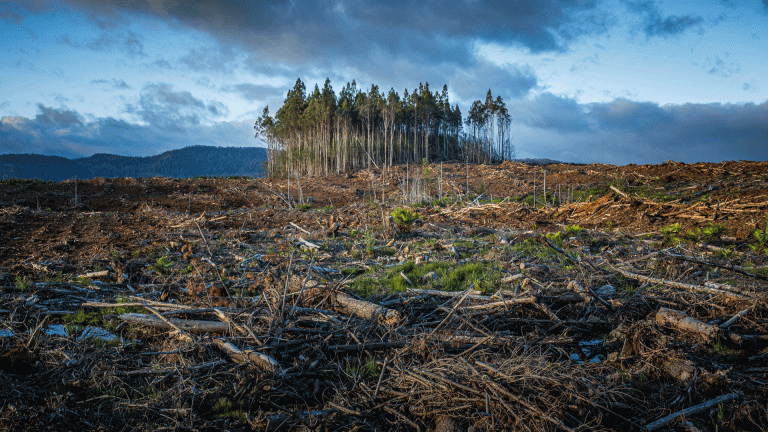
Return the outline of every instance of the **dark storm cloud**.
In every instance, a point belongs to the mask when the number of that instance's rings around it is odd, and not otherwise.
[[[768,11],[768,0],[762,0],[762,3],[765,10]]]
[[[105,84],[109,87],[105,90],[111,89],[120,90],[127,90],[133,88],[122,79],[118,80],[113,78],[114,79],[108,80],[103,79],[93,80],[89,83],[94,84]]]
[[[640,15],[644,16],[643,27],[643,31],[648,38],[657,36],[665,38],[683,33],[687,29],[700,26],[703,21],[702,17],[693,15],[679,16],[671,15],[673,16],[663,17],[654,0],[634,0],[636,1],[624,0],[630,10]]]
[[[95,20],[122,22],[120,17],[133,14],[161,19],[173,25],[179,25],[209,33],[225,47],[236,42],[248,52],[257,53],[261,59],[296,64],[308,62],[323,64],[343,60],[347,63],[363,64],[367,55],[380,51],[391,56],[406,56],[414,60],[434,63],[439,61],[465,65],[473,58],[472,43],[477,40],[522,46],[535,53],[565,51],[572,40],[583,35],[604,32],[616,22],[611,13],[598,8],[596,0],[525,0],[510,2],[505,0],[422,2],[405,2],[350,0],[346,1],[280,0],[254,2],[245,0],[226,2],[215,0],[187,2],[67,0],[68,4],[91,16]],[[18,0],[22,4],[33,3],[33,8],[45,8],[31,0]],[[207,64],[192,61],[192,65]]]
[[[553,130],[562,133],[584,132],[589,130],[590,126],[585,112],[585,108],[572,99],[556,96],[549,93],[543,93],[534,99],[522,105],[514,105],[510,107],[510,113],[515,121],[539,129]]]
[[[153,155],[169,150],[187,146],[191,144],[219,146],[251,146],[257,144],[252,135],[252,124],[248,122],[227,122],[215,123],[209,126],[188,127],[183,130],[170,130],[152,125],[138,125],[110,117],[100,118],[86,123],[82,114],[66,109],[59,109],[38,105],[39,112],[34,119],[15,116],[7,116],[0,118],[0,154],[11,153],[31,153],[72,157],[88,156],[98,153],[106,153],[130,156],[146,156]]]
[[[144,121],[155,127],[179,132],[188,127],[197,126],[204,122],[209,122],[226,114],[228,110],[226,106],[219,102],[206,102],[193,96],[189,91],[174,91],[173,86],[165,83],[147,84],[141,91],[139,101],[139,108],[129,106],[126,111],[137,115]]]
[[[705,104],[661,105],[649,102],[637,102],[621,99],[606,103],[579,104],[574,100],[545,93],[516,107],[512,112],[515,123],[531,128],[530,137],[521,137],[517,144],[519,153],[568,161],[587,162],[604,162],[617,164],[638,163],[658,163],[670,159],[688,162],[729,160],[733,159],[768,160],[768,122],[768,100],[762,104]]]
[[[221,90],[227,92],[236,94],[246,100],[252,101],[261,100],[271,97],[283,95],[285,93],[284,89],[277,88],[263,85],[258,85],[247,83],[243,83],[239,84],[222,87]]]

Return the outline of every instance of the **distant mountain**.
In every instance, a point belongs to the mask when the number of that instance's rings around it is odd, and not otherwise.
[[[10,154],[0,155],[0,179],[16,178],[35,179],[59,181],[72,178],[87,179],[98,177],[152,177],[157,176],[183,178],[201,176],[262,176],[267,158],[265,149],[258,147],[224,147],[192,146],[149,157],[130,157],[107,154],[98,154],[88,157],[71,159],[55,156],[47,156],[32,154]]]

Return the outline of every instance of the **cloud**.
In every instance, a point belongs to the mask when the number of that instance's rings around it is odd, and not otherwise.
[[[5,21],[12,22],[20,26],[23,19],[21,15],[9,9],[5,9],[0,11],[0,19]]]
[[[146,84],[140,94],[138,108],[130,106],[125,110],[129,113],[136,114],[142,120],[157,128],[180,132],[185,128],[198,126],[202,123],[210,123],[228,113],[228,108],[222,103],[215,101],[207,103],[195,97],[188,91],[174,91],[173,86],[166,83]]]
[[[550,93],[543,93],[537,97],[522,104],[516,104],[510,107],[510,114],[515,122],[539,129],[551,130],[560,133],[585,132],[590,130],[588,118],[585,114],[586,108],[580,105],[573,99],[556,96]]]
[[[520,98],[537,86],[537,77],[531,68],[512,65],[502,67],[479,59],[475,64],[470,67],[456,70],[453,75],[448,77],[448,81],[451,86],[451,90],[463,101],[469,101],[484,98],[488,89],[495,93],[501,94],[505,100]]]
[[[191,70],[196,71],[214,71],[231,72],[233,66],[234,54],[232,48],[222,47],[218,47],[214,48],[208,47],[202,48],[192,48],[188,54],[179,60]]]
[[[109,88],[116,90],[128,90],[133,88],[122,79],[118,80],[113,78],[112,80],[99,79],[90,81],[91,84],[105,84],[109,86]]]
[[[726,78],[731,76],[732,74],[740,72],[741,68],[739,63],[732,62],[728,63],[722,60],[719,56],[715,56],[714,60],[707,58],[707,63],[712,64],[711,68],[706,72],[711,75],[718,75]]]
[[[672,15],[664,18],[654,0],[625,0],[624,2],[632,12],[644,16],[643,26],[643,30],[647,38],[654,37],[661,37],[665,38],[678,35],[691,28],[700,26],[704,19],[702,17],[692,15],[678,16]]]
[[[89,122],[84,121],[84,115],[72,110],[52,108],[39,104],[38,113],[33,119],[17,116],[7,116],[0,118],[0,154],[13,153],[28,153],[33,149],[37,154],[77,157],[89,156],[98,153],[106,153],[130,156],[150,156],[169,150],[185,147],[193,143],[197,145],[228,146],[253,146],[258,143],[253,137],[253,125],[251,121],[218,122],[205,126],[200,125],[179,130],[171,130],[153,125],[141,125],[110,117],[101,117]]]
[[[762,0],[762,3],[765,10],[768,11],[768,0]]]
[[[261,101],[268,97],[280,96],[285,93],[284,89],[263,85],[259,85],[247,83],[240,83],[242,84],[230,85],[221,87],[222,91],[236,94],[246,100],[251,101]]]
[[[72,39],[69,35],[65,34],[58,39],[58,42],[76,49],[86,48],[92,51],[107,51],[117,50],[125,53],[132,57],[146,57],[141,36],[131,30],[126,32],[122,32],[115,30],[104,31],[96,38],[81,42]]]
[[[587,163],[598,162],[617,164],[640,163],[659,163],[669,159],[687,162],[708,161],[717,162],[737,159],[768,160],[768,126],[764,119],[768,117],[768,101],[761,104],[701,104],[661,105],[651,102],[641,102],[619,99],[604,103],[579,104],[573,99],[543,93],[512,108],[514,142],[521,156],[540,157]]]

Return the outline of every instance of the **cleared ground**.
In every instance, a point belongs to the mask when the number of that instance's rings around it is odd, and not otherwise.
[[[640,166],[506,164],[490,166],[451,164],[374,169],[326,178],[277,180],[255,179],[102,179],[56,183],[6,181],[0,189],[0,429],[142,429],[501,430],[663,430],[758,430],[768,428],[768,334],[765,302],[768,284],[768,163],[734,162],[719,164],[668,164]],[[399,226],[389,215],[403,206],[420,215],[415,224]],[[693,406],[701,409],[680,419],[664,417]]]

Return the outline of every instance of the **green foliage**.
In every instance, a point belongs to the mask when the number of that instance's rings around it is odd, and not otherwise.
[[[531,206],[535,205],[534,204],[534,197],[532,196],[527,196],[524,201],[526,205]]]
[[[703,228],[699,228],[686,230],[682,237],[690,241],[696,242],[701,241],[711,241],[719,238],[720,234],[725,230],[726,226],[725,224],[718,224],[710,223],[707,227]]]
[[[41,281],[47,283],[57,283],[61,284],[67,282],[68,278],[60,272],[45,274],[41,276]]]
[[[573,225],[566,225],[565,228],[565,232],[568,234],[572,234],[576,235],[584,231],[579,225],[575,224]]]
[[[532,258],[545,259],[549,257],[557,255],[558,253],[543,243],[538,243],[532,239],[528,238],[521,242],[515,243],[512,247],[513,251]]]
[[[134,306],[121,306],[116,308],[115,309],[115,313],[119,314],[134,313],[144,313],[148,312],[142,307]],[[130,303],[135,301],[123,296],[118,296],[116,299],[116,303]]]
[[[545,234],[546,238],[551,242],[561,248],[563,248],[564,247],[563,240],[561,236],[561,232],[557,231],[559,232],[549,233]]]
[[[676,223],[660,228],[659,232],[661,233],[664,238],[663,243],[681,243],[682,239],[680,236],[680,232],[683,230],[679,223]]]
[[[149,266],[158,273],[162,275],[167,273],[174,263],[168,257],[164,255],[156,260],[155,264]]]
[[[727,418],[725,414],[724,409],[722,404],[718,404],[718,408],[714,413],[710,413],[710,419],[713,426],[718,430],[725,425]]]
[[[384,295],[394,292],[403,292],[412,286],[404,279],[400,273],[404,274],[416,288],[423,284],[421,279],[430,272],[436,272],[437,280],[425,281],[428,286],[446,291],[461,291],[478,282],[473,289],[485,292],[491,292],[498,288],[502,276],[500,271],[494,269],[483,263],[468,263],[458,266],[450,262],[433,262],[417,265],[410,260],[402,265],[396,266],[381,276],[367,276],[356,279],[349,287],[350,291],[364,298],[379,294]]]
[[[729,246],[715,251],[714,250],[713,254],[715,257],[724,258],[730,258],[734,256],[735,254],[735,246]]]
[[[406,233],[410,232],[413,224],[419,217],[418,213],[414,212],[407,208],[395,208],[391,213],[393,220],[400,230]]]
[[[766,226],[763,230],[757,229],[751,234],[754,239],[754,243],[748,245],[752,250],[759,253],[762,252],[768,255],[768,220],[766,220]]]
[[[236,404],[225,398],[219,398],[212,407],[215,418],[220,419],[231,419],[241,421],[246,421],[247,417],[242,407],[242,401]]]
[[[297,207],[300,211],[306,211],[312,208],[311,204],[306,203],[304,204],[298,204]]]
[[[377,366],[374,357],[369,357],[362,363],[358,360],[346,360],[345,365],[344,372],[347,377],[352,380],[365,379],[372,379],[377,377]]]
[[[14,279],[14,286],[19,289],[23,291],[27,290],[33,286],[32,282],[28,277],[24,276],[17,275]]]
[[[373,256],[375,251],[375,239],[372,232],[369,231],[364,234],[364,240],[366,253],[370,256]]]

